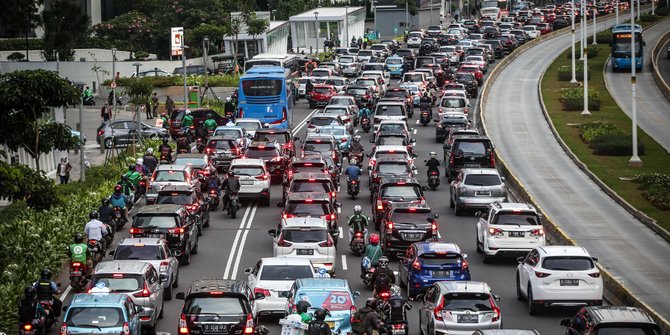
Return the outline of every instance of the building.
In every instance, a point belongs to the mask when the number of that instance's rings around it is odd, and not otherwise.
[[[289,25],[289,21],[270,21],[270,12],[256,12],[257,18],[269,20],[269,25],[267,31],[263,34],[255,36],[248,35],[246,25],[243,23],[239,34],[237,38],[238,42],[238,54],[246,59],[248,59],[260,53],[277,53],[282,54],[288,52]],[[224,55],[232,55],[235,36],[224,36],[224,42],[225,50]],[[230,14],[234,17],[240,17],[241,13],[237,12]]]
[[[409,30],[413,27],[418,27],[425,28],[432,25],[439,25],[446,22],[443,17],[444,9],[444,0],[416,0],[417,14],[412,16],[406,12],[404,6],[397,6],[393,0],[379,0],[376,7],[372,7],[376,18],[374,25],[379,34],[380,38],[390,38],[403,35],[405,29]]]
[[[319,50],[323,51],[323,42],[327,39],[339,39],[342,46],[348,46],[352,37],[362,37],[365,27],[365,7],[325,7],[310,10],[289,18],[291,33],[292,45],[295,52],[305,51],[307,54],[311,50],[315,51]]]

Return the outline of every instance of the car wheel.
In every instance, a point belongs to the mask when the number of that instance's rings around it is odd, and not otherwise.
[[[270,195],[268,195],[262,202],[262,206],[265,207],[269,207],[270,205]]]
[[[409,280],[408,278],[406,285],[408,286],[406,287],[408,300],[413,300],[415,299],[415,295],[412,295],[410,289],[410,285]]]
[[[516,299],[519,301],[524,301],[524,297],[520,289],[520,281],[518,272],[517,271],[516,278]]]
[[[452,197],[450,196],[449,206],[450,208],[454,208],[455,206],[455,204]]]
[[[483,251],[481,252],[482,256],[482,260],[484,264],[489,264],[491,261],[492,257],[488,255],[484,252]],[[479,249],[479,246],[478,247]]]
[[[456,203],[455,202],[454,211],[455,216],[460,216],[464,213],[461,212],[463,211],[461,207],[462,206],[460,206]]]
[[[210,220],[211,222],[209,215],[208,216],[208,217],[205,224],[205,220],[203,218],[203,227],[207,228],[208,227],[210,226]]]
[[[110,149],[114,147],[115,143],[114,139],[110,137],[104,140],[104,144],[105,148]]]
[[[164,290],[165,298],[165,300],[172,300],[172,296],[173,288],[170,284],[170,286]],[[161,314],[162,316],[162,312],[161,310]]]
[[[196,254],[198,253],[199,245],[199,240],[197,240],[191,251],[192,254]]]
[[[476,252],[479,253],[483,253],[483,243],[479,242],[479,241],[477,238],[476,245]]]
[[[162,303],[161,306],[161,310],[158,316],[158,319],[163,319],[164,313],[164,303]],[[154,334],[155,332],[155,330],[156,324],[154,324],[153,331]]]
[[[529,284],[527,293],[528,301],[528,311],[529,315],[538,315],[540,311],[540,305],[535,303],[533,300],[532,288]]]

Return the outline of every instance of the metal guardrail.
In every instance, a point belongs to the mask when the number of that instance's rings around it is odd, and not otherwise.
[[[556,244],[577,245],[576,241],[569,237],[563,229],[551,219],[507,165],[502,158],[496,155],[498,166],[506,179],[506,184],[511,188],[515,189],[520,201],[531,203],[543,215],[542,219],[546,234],[550,242]],[[660,315],[652,308],[632,294],[628,288],[623,284],[608,270],[602,264],[597,264],[602,275],[605,291],[605,299],[614,304],[641,307],[662,327],[662,333],[666,335],[670,334],[670,322]],[[506,67],[521,54],[527,51],[539,43],[570,33],[570,29],[564,28],[532,40],[519,47],[502,60],[490,73],[481,91],[478,103],[479,111],[475,118],[480,117],[476,125],[480,132],[487,133],[485,122],[485,102],[492,84]],[[543,103],[540,90],[538,90],[544,113],[555,136],[569,155],[574,156],[569,149],[558,135],[549,118]],[[601,20],[610,18],[615,16],[611,14],[601,18]],[[575,29],[582,24],[575,24]],[[542,82],[540,78],[538,85]]]
[[[650,68],[653,77],[657,84],[659,88],[668,100],[670,100],[670,86],[664,79],[660,74],[658,68],[658,57],[663,47],[670,39],[670,31],[664,34],[659,40],[652,50]]]

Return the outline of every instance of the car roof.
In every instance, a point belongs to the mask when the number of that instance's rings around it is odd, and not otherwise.
[[[271,265],[307,265],[314,266],[309,259],[300,257],[265,257],[260,259],[262,266]]]
[[[121,240],[118,244],[119,246],[124,245],[144,246],[147,245],[162,245],[164,244],[166,240],[162,238],[133,238],[129,237]]]
[[[200,279],[192,282],[190,286],[189,293],[205,293],[213,291],[220,291],[225,292],[245,294],[246,282],[239,280],[211,279]]]
[[[326,201],[330,201],[330,198],[328,194],[323,192],[295,192],[293,193],[289,193],[287,197],[287,201],[300,201],[309,200]]]
[[[382,151],[389,151],[393,150],[397,151],[408,152],[407,146],[397,145],[380,145],[375,147],[375,153]]]
[[[181,158],[207,158],[207,155],[203,153],[204,154],[196,153],[179,153],[175,155],[175,160]]]
[[[183,208],[183,205],[167,204],[154,204],[152,205],[146,205],[139,208],[137,214],[164,214],[166,213],[173,214],[177,212]]]
[[[152,265],[146,262],[137,260],[111,260],[101,262],[96,265],[94,271],[93,269],[95,275],[104,274],[114,273],[133,274],[144,274],[145,268]]]
[[[491,290],[488,284],[484,282],[472,281],[441,281],[437,283],[441,287],[441,291],[448,293],[454,292],[461,293],[490,293]]]
[[[594,306],[592,307],[587,307],[586,309],[596,324],[609,323],[645,323],[656,324],[654,320],[643,310],[637,307],[617,306]]]
[[[320,228],[327,228],[328,224],[325,218],[317,217],[295,217],[291,218],[282,218],[282,226],[285,228],[315,227]]]
[[[92,294],[78,293],[74,295],[74,296],[70,304],[70,308],[83,307],[99,307],[120,306],[130,298],[124,293],[116,293],[96,294]]]
[[[415,247],[418,255],[429,253],[438,253],[442,252],[449,253],[456,253],[460,254],[461,250],[459,246],[453,243],[435,242],[418,242],[413,244]]]
[[[500,175],[498,171],[494,168],[464,168],[461,170],[463,174],[467,175],[474,174],[486,174],[490,175],[491,174]]]
[[[215,128],[215,132],[216,130],[225,129],[230,129],[243,131],[244,129],[243,127],[237,126],[233,124],[231,124],[227,125],[218,126]]]
[[[542,252],[546,256],[581,256],[590,257],[590,255],[586,249],[582,247],[576,246],[570,246],[566,245],[562,246],[558,245],[559,246],[544,246],[536,248]]]
[[[163,193],[172,192],[191,192],[195,190],[195,188],[191,185],[185,185],[182,183],[178,184],[168,184],[164,186],[159,190],[159,194]]]
[[[292,180],[303,179],[324,179],[331,180],[331,178],[330,174],[324,173],[304,172],[300,172],[302,173],[297,173],[293,175]]]
[[[325,108],[324,110],[318,112],[313,115],[310,119],[317,117],[323,117],[338,118],[341,116],[339,115],[325,112]],[[346,108],[346,106],[345,106],[341,108]],[[328,106],[329,105],[325,106],[328,107]]]
[[[454,141],[461,140],[475,140],[490,141],[489,137],[488,137],[484,135],[464,134],[460,135],[456,135],[453,137]]]
[[[346,279],[330,278],[302,278],[300,279],[296,279],[295,283],[297,288],[298,287],[301,289],[318,289],[326,291],[331,290],[337,288],[349,290],[349,286]]]
[[[388,184],[393,183],[398,183],[415,184],[419,184],[418,180],[414,178],[402,177],[382,177],[380,181],[380,185]]]
[[[257,165],[265,167],[265,163],[263,159],[245,158],[240,158],[236,159],[231,160],[231,166],[236,165]]]

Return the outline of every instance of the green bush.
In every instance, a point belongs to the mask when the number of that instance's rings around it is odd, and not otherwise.
[[[134,58],[139,60],[143,60],[149,57],[150,55],[148,52],[144,51],[138,51],[134,53]]]
[[[11,221],[28,209],[27,203],[24,201],[15,201],[0,210],[0,225],[7,222]]]
[[[579,128],[580,132],[580,136],[584,142],[589,143],[594,139],[601,136],[606,135],[625,135],[624,131],[612,124],[606,121],[597,120],[583,124]]]
[[[660,16],[664,16],[668,15],[668,8],[666,7],[660,7],[655,11],[656,15]]]
[[[643,190],[642,195],[651,203],[656,207],[662,210],[670,210],[670,174],[665,174],[656,173],[652,174],[638,175],[632,180],[636,183],[641,184],[640,189]]]
[[[632,154],[632,140],[630,135],[603,135],[592,139],[591,144],[594,154],[608,156],[626,156]],[[644,155],[645,151],[644,145],[640,142],[638,142],[638,155]]]
[[[27,41],[27,48],[26,45],[26,38],[11,38],[9,39],[0,39],[0,51],[8,51],[21,50],[25,51],[26,49],[31,50],[42,50],[43,43],[41,38],[29,38]]]
[[[599,44],[605,44],[609,45],[611,43],[612,39],[612,33],[611,29],[610,29],[596,33],[596,39]]]
[[[240,76],[235,74],[228,74],[224,75],[214,75],[208,76],[208,83],[210,87],[238,87]],[[183,76],[176,75],[175,76],[159,77],[161,76],[153,77],[146,77],[150,82],[153,87],[183,86]],[[196,86],[194,85],[204,86],[205,82],[205,78],[204,75],[190,75],[187,79],[187,85]],[[122,87],[127,86],[131,78],[125,77],[117,79],[117,86]],[[109,79],[103,82],[104,87],[111,84],[111,80]]]
[[[570,88],[564,88],[560,90],[559,101],[562,103],[564,111],[583,111],[583,87],[572,87]],[[588,103],[588,107],[590,111],[596,111],[600,110],[600,105],[599,92],[591,87],[588,92],[589,96]]]
[[[656,20],[656,16],[655,15],[647,14],[641,14],[640,17],[640,21],[643,22],[652,22]]]
[[[570,81],[572,78],[572,70],[571,65],[568,65],[559,67],[558,72],[558,81]],[[583,81],[584,76],[583,75],[583,66],[581,63],[575,65],[576,73],[576,80]],[[587,77],[591,80],[590,69],[587,73]]]
[[[589,37],[587,47],[588,47],[587,54],[588,59],[592,59],[598,56],[599,51],[601,47],[591,45],[592,37]],[[576,59],[579,59],[581,55],[581,45],[580,43],[576,43],[575,47],[575,51]],[[566,55],[566,59],[571,59],[572,55],[571,56],[571,52],[567,52]],[[603,43],[598,39],[597,38],[597,42]]]

